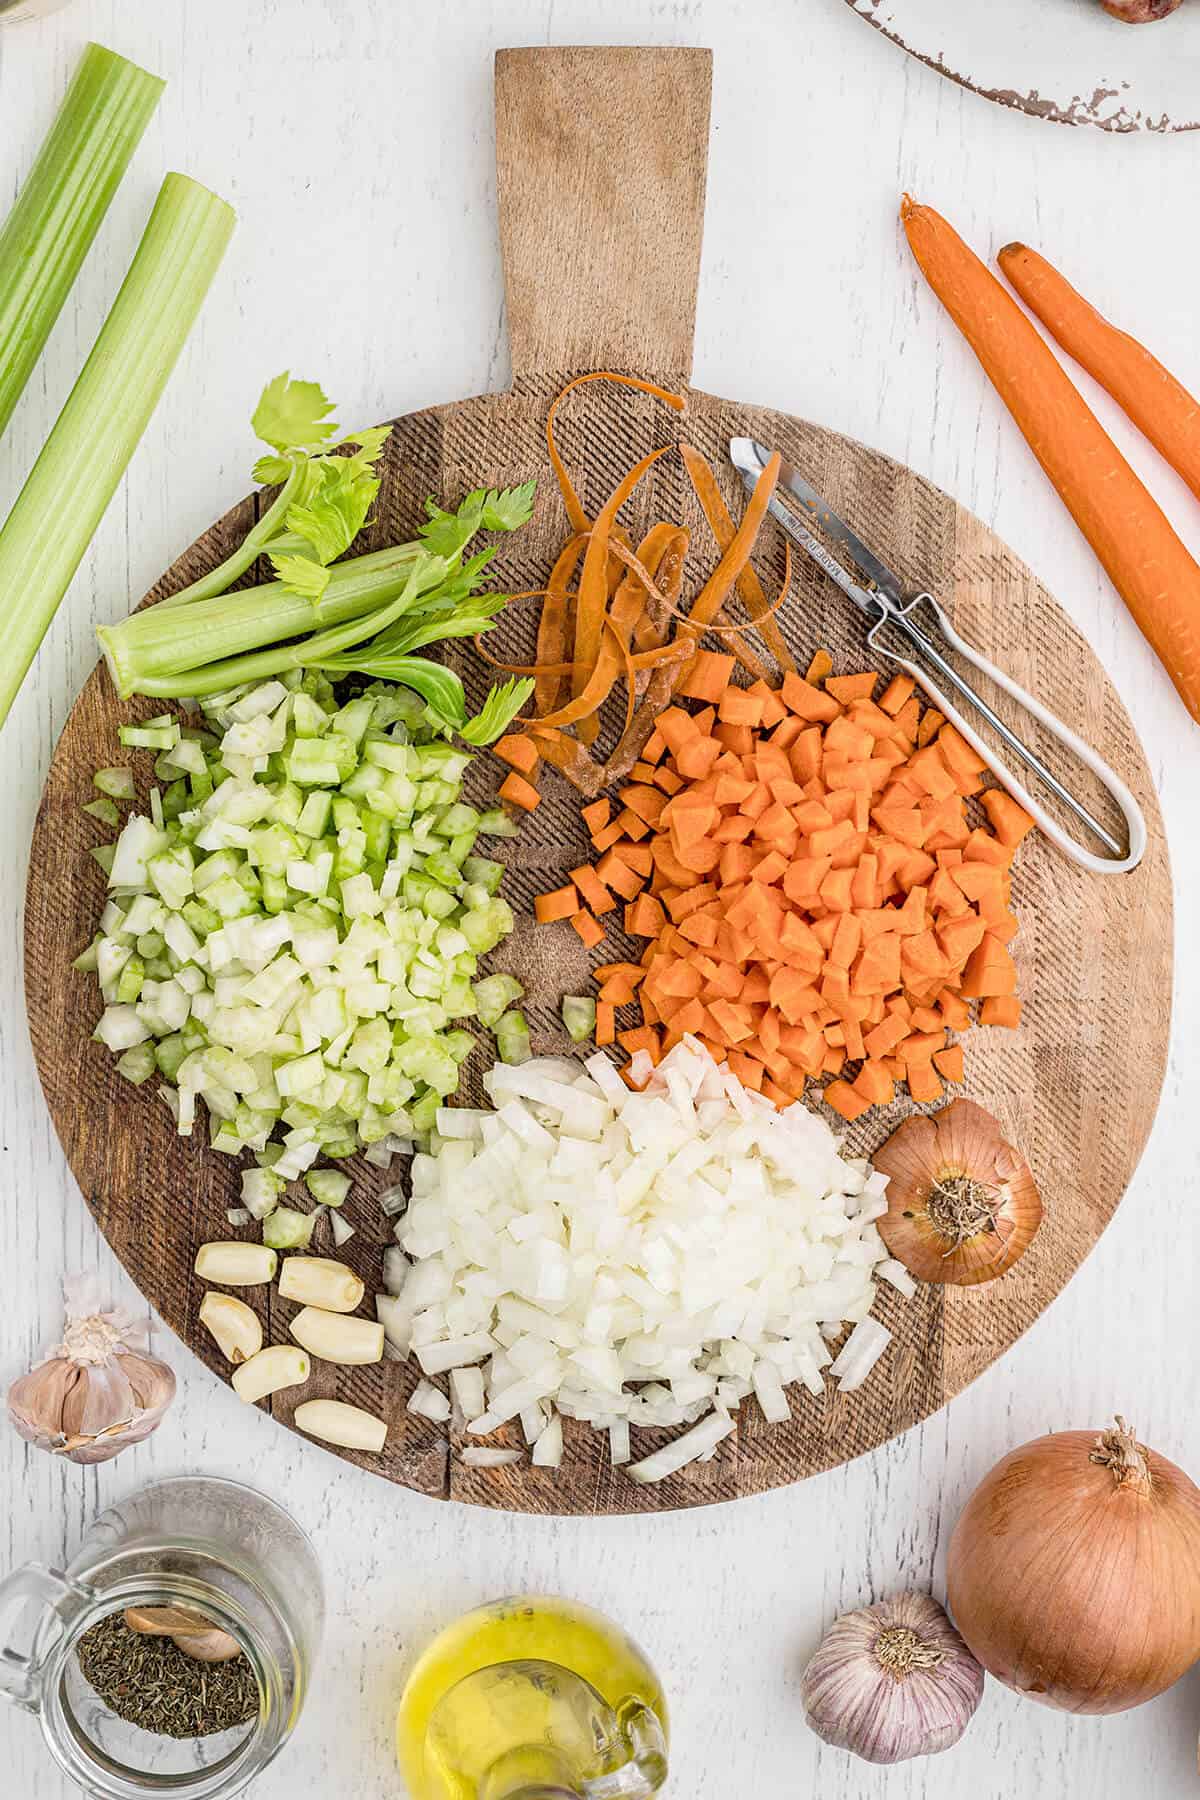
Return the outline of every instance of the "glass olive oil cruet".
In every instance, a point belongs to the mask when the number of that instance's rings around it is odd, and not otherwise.
[[[474,1611],[445,1630],[421,1656],[404,1689],[398,1720],[398,1755],[412,1800],[646,1800],[659,1793],[667,1777],[667,1709],[659,1681],[638,1647],[605,1617],[579,1604],[538,1596],[505,1599]]]

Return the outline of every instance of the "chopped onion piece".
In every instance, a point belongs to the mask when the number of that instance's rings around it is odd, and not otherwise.
[[[875,1275],[886,1280],[906,1298],[912,1299],[917,1291],[917,1282],[902,1262],[892,1258],[887,1258],[876,1265]]]
[[[461,1459],[464,1464],[481,1469],[490,1469],[509,1466],[522,1460],[522,1451],[509,1449],[478,1447],[469,1447],[462,1450]]]
[[[563,1454],[563,1428],[561,1416],[555,1415],[545,1426],[534,1442],[531,1454],[531,1461],[534,1466],[556,1468],[561,1465]]]
[[[425,1417],[436,1422],[443,1422],[449,1419],[451,1410],[450,1403],[446,1396],[426,1381],[419,1381],[405,1409],[410,1413]]]
[[[652,1484],[664,1479],[691,1463],[704,1457],[732,1433],[735,1424],[728,1415],[714,1412],[707,1416],[683,1435],[639,1462],[629,1466],[628,1472],[631,1478],[641,1484]]]
[[[862,1385],[891,1340],[892,1333],[875,1318],[866,1317],[856,1324],[841,1351],[831,1366],[831,1374],[838,1378],[840,1392],[853,1392]]]

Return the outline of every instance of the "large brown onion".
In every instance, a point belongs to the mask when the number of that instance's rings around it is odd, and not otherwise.
[[[948,1550],[948,1599],[956,1625],[975,1657],[1001,1682],[1050,1706],[1083,1713],[1115,1713],[1146,1701],[1172,1685],[1200,1656],[1200,1490],[1172,1463],[1140,1444],[1119,1416],[1115,1428],[1099,1433],[1075,1430],[1042,1437],[1006,1455],[974,1492],[958,1522]]]

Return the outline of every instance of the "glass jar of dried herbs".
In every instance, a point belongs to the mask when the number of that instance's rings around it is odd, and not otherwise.
[[[23,1646],[5,1648],[0,1659],[0,1695],[38,1715],[48,1747],[64,1770],[96,1800],[132,1800],[169,1792],[175,1800],[223,1800],[240,1791],[275,1756],[296,1722],[310,1678],[323,1618],[320,1570],[307,1537],[277,1505],[241,1485],[200,1477],[156,1484],[103,1513],[92,1525],[77,1556],[63,1573],[31,1564],[0,1583],[0,1626],[35,1601],[42,1610]]]

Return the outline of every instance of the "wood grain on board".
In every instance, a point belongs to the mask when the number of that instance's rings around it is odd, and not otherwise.
[[[592,513],[637,456],[686,435],[724,472],[727,438],[747,432],[784,451],[913,585],[929,584],[975,641],[1102,751],[1142,802],[1151,846],[1138,871],[1112,880],[1086,876],[1037,839],[1022,848],[1013,885],[1022,928],[1014,946],[1027,1013],[1018,1033],[976,1031],[967,1041],[968,1091],[995,1111],[1024,1148],[1042,1187],[1047,1219],[1031,1251],[1004,1280],[976,1290],[923,1290],[907,1304],[885,1287],[875,1308],[896,1338],[864,1389],[852,1396],[794,1394],[791,1423],[767,1427],[751,1403],[714,1459],[648,1489],[609,1469],[605,1439],[570,1423],[563,1470],[464,1468],[456,1438],[403,1410],[416,1375],[398,1362],[344,1371],[320,1364],[308,1388],[277,1395],[272,1407],[285,1424],[302,1398],[329,1393],[387,1416],[390,1436],[382,1458],[349,1457],[425,1494],[530,1512],[648,1511],[726,1500],[784,1484],[850,1459],[930,1414],[1013,1342],[1060,1290],[1113,1215],[1148,1135],[1163,1078],[1169,1021],[1172,904],[1166,849],[1149,771],[1129,718],[1094,654],[1031,572],[980,522],[911,471],[824,427],[691,390],[682,420],[651,397],[593,382],[564,405],[559,441]],[[566,377],[601,363],[667,379],[689,371],[696,260],[689,226],[703,204],[704,156],[694,142],[678,148],[692,173],[671,204],[685,231],[676,266],[688,276],[658,288],[652,329],[639,313],[623,232],[605,239],[603,192],[582,192],[570,117],[603,122],[627,82],[644,97],[668,72],[673,109],[626,105],[604,146],[619,193],[623,166],[636,187],[663,133],[677,134],[681,115],[703,136],[710,69],[706,52],[563,51],[502,53],[498,65],[502,224],[509,295],[522,294],[512,390],[397,419],[367,549],[413,535],[427,493],[454,503],[469,486],[539,480],[533,523],[504,545],[495,567],[498,588],[539,587],[565,532],[544,448],[545,409]],[[87,851],[98,833],[79,809],[95,768],[114,760],[117,721],[161,709],[154,701],[120,706],[99,667],[82,690],[57,748],[35,829],[26,917],[26,977],[31,1033],[46,1096],[74,1175],[115,1252],[173,1328],[220,1374],[228,1373],[197,1316],[203,1290],[190,1271],[197,1243],[229,1234],[224,1209],[237,1200],[239,1164],[177,1137],[151,1082],[133,1091],[89,1032],[100,1007],[93,980],[73,974],[68,960],[89,938],[103,903],[104,877]],[[519,916],[518,931],[493,959],[526,982],[536,1049],[561,1049],[560,995],[579,990],[589,962],[569,928],[533,928],[529,900],[586,853],[574,793],[548,774],[544,802],[509,847],[505,890]],[[536,282],[523,277],[536,235],[513,222],[522,184],[535,178],[548,213],[573,205],[596,257],[588,276],[609,302],[572,312],[578,270],[549,255]],[[818,572],[804,567],[782,619],[798,658],[827,643],[841,672],[864,664],[859,620]],[[659,461],[622,515],[635,537],[656,517],[676,518],[691,529],[694,586],[716,559],[677,457]],[[346,1215],[358,1232],[342,1253],[374,1289],[388,1232],[374,1199],[387,1178],[357,1159]],[[219,560],[253,514],[247,500],[199,538],[146,597],[151,604]],[[912,1106],[906,1099],[859,1122],[849,1141],[867,1154]],[[514,609],[492,640],[522,653],[532,621]],[[263,1292],[264,1317],[273,1339],[282,1340],[292,1307]],[[773,535],[763,537],[763,576],[778,579],[783,555]],[[477,695],[487,672],[457,647],[456,663]],[[483,1051],[467,1065],[466,1098],[478,1096]],[[151,758],[136,759],[143,802]],[[533,124],[550,116],[560,125],[543,137]],[[730,470],[721,477],[732,505],[738,501]],[[475,779],[496,779],[483,757]]]

